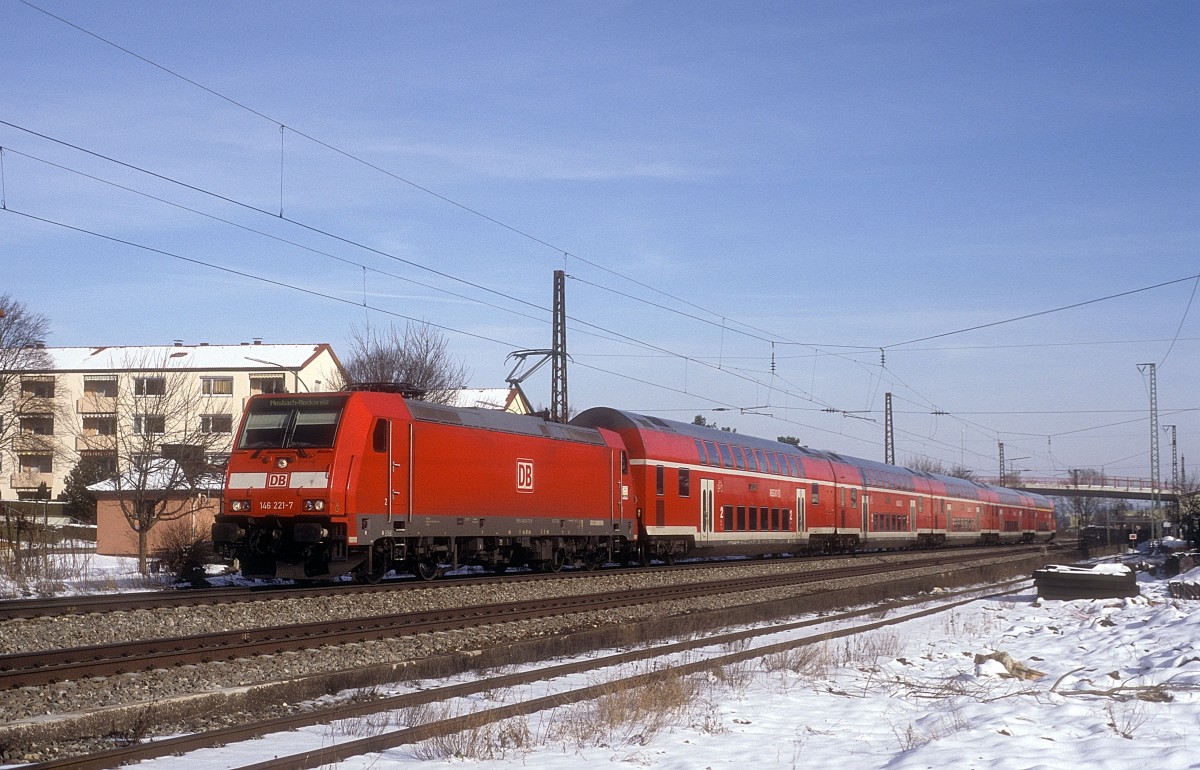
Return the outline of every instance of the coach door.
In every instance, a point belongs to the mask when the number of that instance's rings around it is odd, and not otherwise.
[[[700,499],[701,503],[700,530],[699,540],[705,542],[710,541],[710,536],[714,528],[714,515],[715,508],[714,497],[715,483],[713,479],[700,479]]]
[[[796,518],[796,531],[803,535],[807,534],[808,523],[806,503],[806,490],[802,487],[796,490],[796,500],[795,504]]]

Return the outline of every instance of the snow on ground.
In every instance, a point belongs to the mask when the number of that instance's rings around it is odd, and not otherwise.
[[[507,749],[492,759],[419,760],[430,752],[404,747],[344,764],[345,768],[409,768],[447,764],[483,770],[521,766],[553,770],[603,765],[678,770],[758,767],[773,768],[844,767],[905,770],[989,768],[1200,768],[1200,603],[1169,599],[1165,581],[1147,579],[1138,598],[1101,601],[1038,601],[1032,587],[1006,598],[986,600],[855,638],[826,643],[824,658],[792,670],[777,668],[779,661],[754,660],[750,679],[709,687],[676,723],[656,731],[620,730],[589,743],[554,736],[554,719],[570,724],[570,716],[530,717],[528,733],[550,737],[531,749]],[[977,657],[1001,652],[1044,675],[1030,680],[1014,678],[994,660],[976,664]],[[1200,569],[1182,578],[1200,580]]]
[[[1142,595],[1128,600],[1039,601],[1032,586],[1002,598],[991,598],[895,626],[754,661],[699,680],[682,704],[665,695],[647,696],[648,704],[585,704],[536,715],[437,744],[402,747],[344,762],[341,767],[385,769],[453,766],[481,770],[520,767],[575,770],[584,765],[679,770],[851,766],[859,770],[1089,768],[1200,768],[1200,603],[1169,598],[1166,581],[1138,573]],[[186,767],[192,770],[233,766],[377,732],[385,722],[399,727],[416,720],[412,714],[395,714],[265,738],[242,745],[147,763],[157,768]],[[514,694],[491,692],[424,714],[425,719],[480,710],[516,700]],[[135,581],[129,561],[98,558],[92,574],[107,572],[109,585]],[[1031,679],[1014,678],[993,653],[1002,653],[1041,676]],[[632,721],[607,723],[615,707],[637,715]],[[594,674],[558,684],[576,687],[599,681]],[[550,691],[537,686],[521,690],[522,698]],[[1200,583],[1200,569],[1176,578]]]

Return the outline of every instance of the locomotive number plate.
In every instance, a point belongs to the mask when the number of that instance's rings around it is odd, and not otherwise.
[[[288,511],[293,510],[295,503],[294,501],[264,501],[259,504],[260,510],[275,511]]]

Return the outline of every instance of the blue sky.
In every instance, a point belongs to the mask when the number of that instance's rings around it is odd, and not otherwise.
[[[895,396],[897,459],[925,456],[995,474],[999,441],[1015,467],[1045,476],[1082,466],[1133,477],[1149,475],[1148,381],[1137,364],[1157,363],[1161,423],[1178,425],[1179,452],[1200,462],[1196,383],[1200,309],[1190,304],[1200,272],[1200,5],[1193,2],[351,2],[34,2],[84,32],[19,0],[0,0],[0,113],[6,211],[0,211],[3,290],[52,319],[52,345],[326,341],[343,348],[352,324],[424,321],[441,326],[478,387],[502,385],[512,349],[548,347],[552,271],[567,270],[571,406],[611,405],[689,421],[696,413],[738,430],[882,460],[884,392]],[[1175,281],[1163,287],[957,335],[950,332]],[[548,375],[534,375],[526,387],[535,401],[548,402]],[[1170,467],[1170,434],[1162,433],[1164,468]]]

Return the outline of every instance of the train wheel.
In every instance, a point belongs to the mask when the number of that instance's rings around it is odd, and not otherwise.
[[[560,573],[566,562],[566,552],[559,548],[545,564],[546,571],[553,573]]]
[[[440,573],[440,567],[436,561],[431,559],[423,559],[416,561],[413,570],[417,577],[425,581],[431,581],[437,578]]]
[[[381,580],[388,570],[385,568],[372,570],[368,570],[365,564],[354,570],[352,574],[353,579],[355,583],[378,584]]]

